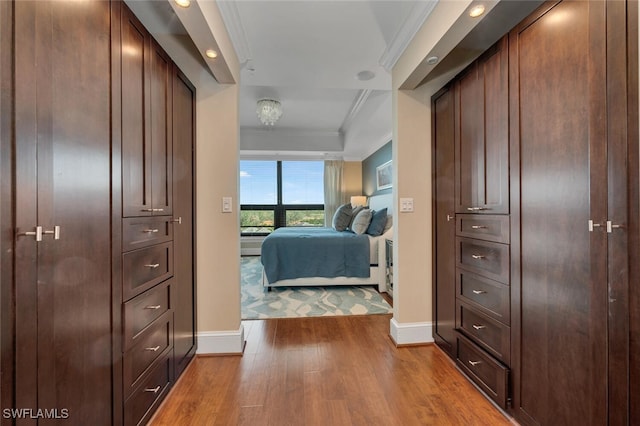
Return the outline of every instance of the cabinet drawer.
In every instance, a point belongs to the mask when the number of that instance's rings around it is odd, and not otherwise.
[[[143,330],[171,308],[170,301],[170,286],[172,278],[125,303],[124,308],[123,334],[124,338],[123,346],[125,351],[135,344],[139,338]]]
[[[169,242],[133,251],[123,254],[123,296],[126,301],[161,282],[169,278],[173,275],[173,249],[172,242]]]
[[[137,342],[133,347],[124,353],[123,367],[125,395],[129,395],[142,377],[144,372],[149,369],[156,360],[161,358],[172,347],[173,339],[173,311],[168,311],[142,333]]]
[[[456,325],[458,329],[462,331],[473,340],[475,341],[492,355],[506,364],[510,365],[510,328],[499,322],[463,303],[459,300],[456,301],[457,311]]]
[[[458,236],[475,238],[483,240],[504,243],[509,243],[510,237],[510,227],[509,216],[501,215],[462,215],[458,214],[456,218],[456,233]]]
[[[457,268],[456,277],[457,297],[477,309],[505,324],[510,326],[510,290],[509,286]]]
[[[124,412],[124,426],[130,426],[144,424],[148,421],[161,401],[166,396],[171,380],[171,364],[169,356],[165,356],[149,374],[144,377],[140,384],[125,403]]]
[[[506,284],[509,284],[509,245],[466,238],[458,237],[456,240],[456,257],[457,265],[462,268],[478,274]]]
[[[458,336],[458,343],[457,364],[467,375],[470,379],[478,385],[481,389],[503,409],[507,409],[509,370],[504,366],[490,357],[470,341],[461,336]]]
[[[136,217],[123,219],[123,246],[122,251],[125,252],[173,240],[173,225],[171,216],[162,216],[160,217]]]

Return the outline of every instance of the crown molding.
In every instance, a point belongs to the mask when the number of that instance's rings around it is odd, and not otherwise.
[[[356,96],[353,103],[342,124],[339,130],[342,134],[346,134],[354,119],[371,94],[373,89],[361,89]]]
[[[226,28],[237,54],[240,65],[251,59],[251,51],[247,39],[246,32],[242,23],[237,6],[236,1],[218,1],[217,4],[224,21]]]
[[[437,0],[428,0],[424,1],[417,1],[402,27],[398,32],[381,57],[379,63],[384,69],[390,72],[395,64],[416,34],[420,29],[437,4]]]

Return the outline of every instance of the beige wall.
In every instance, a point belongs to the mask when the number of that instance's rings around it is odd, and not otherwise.
[[[362,162],[354,161],[344,161],[343,178],[345,197],[344,202],[347,202],[351,196],[358,195],[363,195],[362,190]]]
[[[432,321],[432,234],[431,230],[432,216],[431,191],[431,119],[430,98],[446,81],[440,80],[414,90],[399,90],[430,54],[436,45],[441,46],[446,38],[460,38],[469,28],[460,28],[460,21],[466,22],[464,14],[471,1],[445,1],[438,3],[433,12],[395,65],[392,73],[394,126],[393,145],[394,179],[397,183],[394,189],[394,210],[398,212],[399,198],[409,197],[414,199],[414,212],[394,214],[394,321],[400,324],[423,324],[428,326],[420,329],[419,336],[412,342],[429,341],[433,338],[427,330]],[[447,52],[439,51],[438,56],[443,57]]]

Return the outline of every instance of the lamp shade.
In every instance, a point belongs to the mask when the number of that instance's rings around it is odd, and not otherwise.
[[[367,197],[365,196],[351,196],[350,198],[350,202],[352,206],[353,207],[362,206],[366,206],[367,204]]]

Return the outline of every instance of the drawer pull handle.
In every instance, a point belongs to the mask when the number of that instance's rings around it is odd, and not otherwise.
[[[154,263],[156,264],[145,264],[144,267],[147,267],[153,269],[157,268],[161,265],[158,263]]]
[[[153,209],[150,208],[146,209],[141,209],[142,212],[152,212],[155,210]]]
[[[165,210],[162,208],[153,208],[155,209],[150,209],[154,212],[162,212]]]
[[[148,347],[144,349],[147,351],[157,352],[160,348],[159,344],[158,346],[154,347]]]
[[[161,386],[158,386],[154,388],[145,388],[144,391],[146,392],[150,392],[155,394],[160,390]]]
[[[151,306],[146,306],[145,309],[157,310],[161,308],[161,305],[149,305]]]
[[[486,257],[483,255],[478,255],[474,254],[470,256],[474,259],[483,259]]]
[[[146,233],[152,234],[150,233],[156,233],[160,231],[157,229],[146,229],[141,232]]]
[[[487,210],[487,208],[475,206],[476,207],[468,207],[467,210],[470,211],[476,212],[477,211]]]
[[[487,227],[488,226],[480,225],[472,225],[471,228],[474,229],[486,229]]]
[[[470,360],[468,361],[471,366],[475,367],[477,365],[483,363],[480,361],[472,361]]]
[[[182,224],[182,218],[180,217],[176,218],[178,219],[173,218],[175,219],[172,219],[172,222],[175,223]]]
[[[483,325],[479,325],[473,324],[472,327],[477,330],[480,330],[485,328],[487,327]]]
[[[480,290],[472,290],[473,293],[477,295],[484,294],[486,293],[486,291]]]

